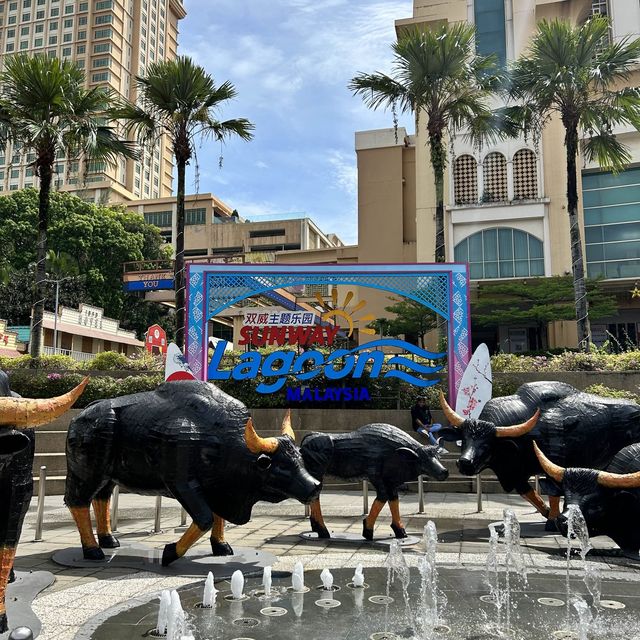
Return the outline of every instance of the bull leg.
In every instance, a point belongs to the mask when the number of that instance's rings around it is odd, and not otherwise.
[[[84,507],[71,507],[70,511],[80,534],[84,559],[91,560],[104,560],[105,557],[97,542],[93,532],[90,513],[89,506]]]
[[[325,525],[321,509],[320,500],[318,497],[317,499],[312,501],[310,505],[310,524],[313,532],[317,533],[318,537],[325,539],[330,538],[330,534]]]
[[[392,518],[392,522],[391,527],[394,533],[396,538],[401,539],[406,538],[407,534],[403,523],[401,519],[399,508],[399,500],[400,499],[396,498],[389,501],[389,507],[391,512]]]
[[[111,526],[110,503],[110,499],[96,499],[92,502],[94,511],[96,517],[98,540],[100,548],[114,549],[120,547],[119,541],[112,535]]]
[[[213,525],[210,539],[212,551],[212,555],[217,557],[222,556],[230,556],[234,555],[232,547],[225,541],[224,536],[225,520],[213,513]]]
[[[386,502],[377,498],[376,498],[372,505],[368,516],[363,521],[363,537],[369,541],[373,540],[373,528],[380,513]]]
[[[6,590],[13,564],[17,548],[6,546],[0,548],[0,634],[8,631],[8,625],[5,604]]]
[[[535,491],[535,490],[531,489],[526,493],[520,496],[534,506],[537,511],[546,518],[549,518],[550,511],[546,504],[540,495]]]
[[[560,515],[560,496],[549,496],[549,502],[550,508],[547,521],[545,527],[545,531],[552,532],[557,532],[558,528],[556,522],[557,519]]]
[[[179,558],[184,556],[189,549],[209,530],[207,529],[201,529],[193,522],[177,543],[166,545],[163,552],[162,561],[162,566],[167,566]]]

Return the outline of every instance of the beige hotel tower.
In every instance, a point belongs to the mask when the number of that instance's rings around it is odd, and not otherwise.
[[[173,59],[177,56],[178,21],[187,15],[181,0],[0,0],[0,66],[5,56],[18,53],[41,54],[75,61],[85,70],[87,87],[106,86],[125,98],[136,101],[135,76],[144,74],[149,63]],[[171,194],[172,174],[171,149],[165,139],[150,152],[146,152],[140,161],[120,160],[115,167],[98,163],[88,167],[88,174],[75,163],[68,167],[64,158],[58,158],[54,186],[61,191],[71,191],[86,200],[105,203],[167,197]],[[19,149],[0,150],[0,194],[35,185],[36,179],[30,166],[33,157]]]

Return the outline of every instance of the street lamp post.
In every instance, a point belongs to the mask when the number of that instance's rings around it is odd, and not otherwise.
[[[58,318],[59,300],[59,296],[60,284],[66,280],[71,280],[76,276],[67,276],[67,277],[55,279],[49,279],[45,282],[55,283],[56,287],[55,299],[54,322],[54,330],[53,343],[54,355],[57,355],[58,351],[58,341],[57,337],[58,331]]]

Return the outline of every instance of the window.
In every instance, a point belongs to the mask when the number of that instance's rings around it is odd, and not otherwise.
[[[96,73],[92,75],[92,82],[104,82],[109,81],[110,77],[110,73],[108,72],[102,72],[100,73]]]
[[[54,21],[49,23],[49,30],[52,31],[57,30],[58,28],[58,22],[56,21]]]
[[[85,68],[85,61],[84,59],[80,59],[75,61],[78,68],[83,69]]]
[[[80,16],[78,19],[78,24],[79,26],[83,26],[87,25],[88,21],[88,20],[87,16]]]
[[[513,160],[514,200],[521,200],[534,199],[538,197],[536,155],[531,149],[522,149],[514,155]]]
[[[24,36],[29,35],[29,28],[28,26],[26,27],[22,27],[21,30],[21,36]]]
[[[478,166],[474,157],[470,155],[466,154],[456,158],[454,165],[454,200],[456,205],[468,204],[478,202]]]
[[[7,43],[5,49],[6,52],[10,52],[14,51],[14,47],[15,48],[13,43]]]
[[[490,228],[473,234],[458,244],[455,248],[455,262],[468,262],[471,279],[477,280],[481,279],[544,276],[544,262],[543,243],[531,234],[512,228]]]
[[[80,2],[78,7],[78,11],[80,12],[84,12],[88,11],[88,2]]]
[[[43,10],[38,10],[36,13],[36,19],[39,20],[44,19],[45,15],[45,11]]]
[[[112,8],[113,4],[112,0],[104,0],[96,2],[95,9],[97,11],[108,9]]]
[[[86,31],[84,30],[77,32],[77,40],[86,40]]]
[[[40,38],[35,38],[34,43],[34,47],[38,48],[43,46],[43,38],[39,37]]]
[[[30,8],[31,4],[31,0],[23,0],[23,8]]]
[[[94,53],[101,53],[110,52],[111,50],[111,43],[103,43],[95,45],[93,49]]]
[[[20,170],[18,169],[12,169],[11,172],[10,177],[16,179],[14,178],[18,178],[20,174]]]
[[[78,45],[76,49],[77,54],[81,55],[86,53],[86,45],[82,44],[84,45]]]
[[[285,236],[285,228],[279,229],[270,229],[258,230],[250,231],[249,238],[259,238],[272,237]]]
[[[73,26],[73,20],[72,18],[70,19],[68,18],[63,21],[63,27],[66,29],[72,28]]]
[[[201,225],[205,224],[206,220],[206,208],[196,208],[194,209],[187,209],[185,212],[185,225]]]
[[[18,6],[18,3],[16,2],[10,2],[9,5],[9,11],[16,11]]]
[[[25,172],[25,176],[28,177],[33,177],[34,173],[34,172],[33,168],[27,168]]]
[[[31,14],[27,12],[28,13],[23,13],[21,18],[21,22],[29,22],[31,18]]]
[[[64,13],[67,15],[72,14],[74,11],[74,6],[72,5],[67,5],[66,4]]]
[[[64,43],[68,43],[72,41],[73,37],[73,34],[71,33],[66,33],[64,34],[63,35],[63,41]]]
[[[506,202],[508,199],[507,176],[507,164],[505,156],[498,152],[492,152],[487,155],[484,161],[484,189],[482,198],[483,202]]]
[[[8,17],[8,24],[16,24],[17,20],[16,16],[14,15]]]
[[[51,35],[50,37],[49,35],[48,43],[49,45],[53,45],[57,44],[57,36],[55,35]]]
[[[505,5],[504,0],[484,0],[480,1],[476,0],[474,3],[474,13],[476,32],[476,46],[478,54],[483,55],[496,55],[500,65],[504,67],[506,64],[506,40],[505,17]]]
[[[44,31],[44,24],[42,23],[35,25],[35,32],[38,33],[43,33]]]
[[[144,213],[144,218],[146,223],[159,227],[172,227],[172,211],[162,211],[160,212]]]
[[[112,22],[113,16],[110,14],[103,14],[105,15],[100,15],[96,16],[95,21],[95,25],[109,24]]]
[[[7,38],[9,39],[15,37],[16,30],[14,29],[8,29],[7,32]]]
[[[109,67],[111,64],[111,59],[109,58],[99,58],[93,60],[93,68]]]
[[[97,39],[106,38],[110,38],[112,35],[112,31],[109,27],[108,29],[104,29],[98,30],[95,31],[94,36]]]
[[[0,170],[0,180],[4,180],[5,174],[4,170]]]
[[[640,168],[631,168],[615,176],[608,172],[589,173],[582,176],[587,271],[588,277],[623,278],[635,278],[640,276],[640,216],[637,211],[640,201]]]
[[[72,53],[72,48],[70,47],[66,47],[62,49],[62,53],[63,57],[71,57]]]
[[[24,50],[28,49],[29,45],[28,41],[23,41],[21,42],[20,43],[20,50]]]
[[[50,17],[58,17],[60,12],[59,8],[57,7],[52,7],[50,13]]]

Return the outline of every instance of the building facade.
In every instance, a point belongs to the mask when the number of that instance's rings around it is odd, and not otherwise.
[[[475,149],[460,136],[452,140],[445,190],[445,228],[447,261],[467,262],[477,291],[494,281],[571,274],[569,225],[566,207],[566,160],[563,125],[556,119],[547,126],[539,143],[521,138]],[[580,214],[588,277],[604,277],[604,287],[617,295],[618,315],[592,321],[593,342],[601,343],[611,336],[637,343],[640,336],[640,300],[631,293],[640,277],[640,134],[633,130],[614,131],[631,150],[633,161],[626,173],[614,176],[580,160]],[[367,229],[381,224],[380,217],[395,218],[388,230],[398,257],[404,255],[415,238],[415,260],[432,263],[435,249],[435,193],[423,118],[414,136],[399,135],[397,140],[387,132],[365,132],[356,139],[359,175],[359,224],[362,252]],[[476,49],[483,54],[495,53],[502,64],[508,64],[525,51],[535,31],[538,20],[560,18],[579,24],[595,13],[610,16],[612,41],[640,35],[640,4],[621,0],[414,0],[413,16],[395,22],[399,36],[406,27],[424,27],[449,22],[466,21],[476,26]],[[498,326],[485,331],[475,326],[474,341],[487,341],[492,348],[515,352],[536,348],[535,328],[524,326]],[[549,328],[549,347],[577,345],[575,321],[555,322]],[[412,177],[405,175],[411,157],[415,167],[415,188],[411,185]],[[378,160],[386,156],[389,169],[375,167]],[[388,198],[381,208],[375,200],[375,192]],[[628,82],[637,87],[640,72],[634,73]]]
[[[86,73],[86,87],[106,86],[119,96],[135,102],[137,97],[136,76],[145,74],[148,65],[153,62],[175,59],[177,55],[178,23],[186,14],[182,0],[0,0],[0,67],[6,56],[20,53],[41,54],[75,61]],[[139,161],[120,159],[115,166],[94,162],[87,167],[59,156],[56,166],[55,188],[72,192],[87,200],[104,203],[166,197],[172,192],[172,149],[164,137],[153,149],[146,150]],[[10,146],[0,152],[0,193],[38,185],[31,165],[34,153]]]

